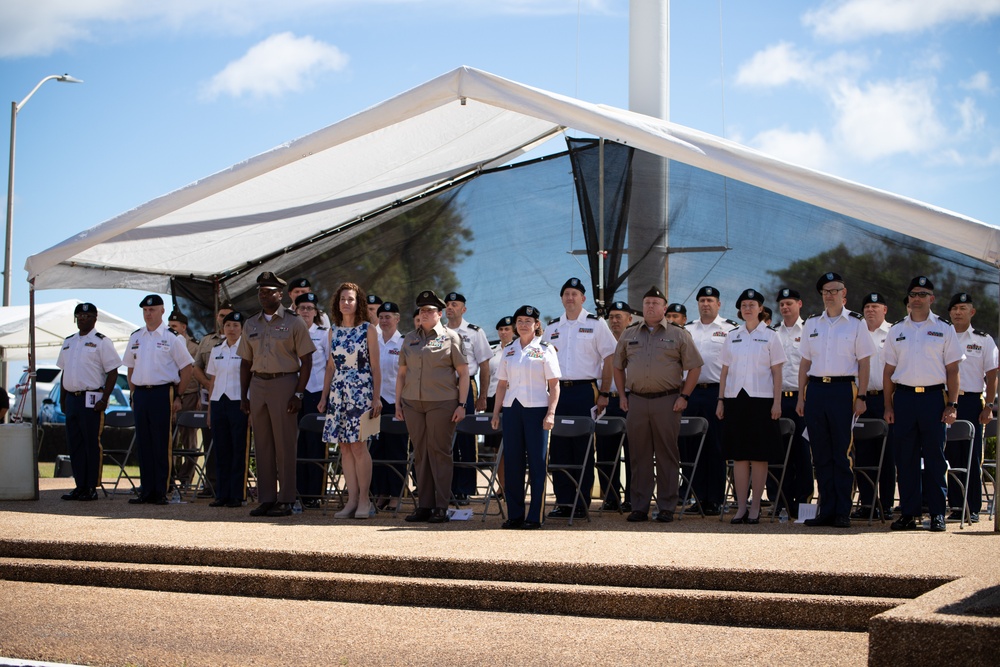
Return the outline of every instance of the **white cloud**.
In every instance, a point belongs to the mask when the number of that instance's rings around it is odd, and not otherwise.
[[[967,80],[960,82],[959,86],[966,90],[988,94],[993,94],[993,89],[990,74],[986,71],[979,71]]]
[[[3,0],[0,4],[0,58],[48,55],[71,47],[80,41],[96,41],[106,38],[121,38],[127,27],[140,36],[166,31],[170,32],[193,31],[210,34],[245,34],[253,30],[265,30],[276,23],[288,20],[299,21],[338,14],[352,9],[406,5],[419,6],[421,10],[452,14],[458,11],[484,16],[503,14],[544,15],[608,14],[621,11],[620,0],[556,0],[495,0],[471,3],[465,0],[87,0]]]
[[[838,116],[834,131],[838,142],[851,154],[863,160],[871,161],[901,153],[917,155],[927,152],[946,140],[948,133],[939,119],[934,106],[934,86],[932,81],[899,81],[870,83],[861,86],[842,82],[831,95]]]
[[[818,131],[798,132],[782,127],[761,132],[750,140],[749,145],[762,152],[794,164],[810,167],[822,171],[834,171],[837,162],[834,152],[822,134]]]
[[[250,48],[244,56],[230,63],[204,87],[204,96],[210,99],[220,95],[262,97],[278,96],[288,92],[297,92],[312,86],[319,75],[329,71],[340,71],[346,67],[349,58],[335,46],[307,37],[297,37],[287,32],[274,35]]]
[[[1000,0],[841,0],[836,2],[828,2],[818,9],[806,12],[802,17],[803,24],[812,29],[816,36],[838,42],[852,41],[889,34],[917,33],[948,23],[975,21],[987,21],[1000,15]]]
[[[979,109],[977,103],[971,98],[968,97],[955,103],[954,106],[961,120],[961,126],[956,136],[963,138],[973,138],[986,127],[986,117],[984,112]]]
[[[755,53],[748,61],[741,65],[736,74],[736,84],[751,87],[776,87],[792,83],[818,86],[825,85],[832,79],[844,77],[855,77],[869,66],[865,56],[843,52],[837,52],[825,59],[815,60],[812,55],[797,48],[792,43],[780,42]]]

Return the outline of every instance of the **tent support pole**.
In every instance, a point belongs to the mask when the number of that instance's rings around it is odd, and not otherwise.
[[[605,181],[604,160],[605,140],[602,136],[599,140],[599,205],[598,220],[599,224],[598,253],[598,271],[597,282],[598,288],[597,301],[598,311],[606,313],[604,309],[606,303],[605,296],[604,268],[605,252],[604,242],[605,236]]]
[[[994,525],[993,529],[995,533],[1000,533],[1000,508],[998,508],[997,497],[996,490],[997,492],[997,477],[996,470],[995,468],[994,477],[993,500],[993,505]],[[998,273],[998,292],[1000,292],[1000,262],[997,263]],[[995,397],[986,397],[991,400],[995,400]],[[1000,439],[998,439],[998,446],[1000,443]],[[996,448],[1000,450],[1000,445]],[[996,451],[995,453],[995,461],[996,459]]]
[[[30,280],[29,285],[29,343],[28,366],[29,388],[32,406],[31,411],[32,452],[33,456],[34,500],[39,500],[39,484],[38,461],[40,444],[37,417],[36,356],[35,317],[35,299],[34,280]]]

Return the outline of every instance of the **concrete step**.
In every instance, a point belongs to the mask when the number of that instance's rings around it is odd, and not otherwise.
[[[865,632],[872,616],[894,608],[906,600],[884,597],[657,588],[483,580],[471,579],[359,574],[191,565],[172,565],[20,558],[0,558],[0,580],[248,597],[366,603],[403,606],[478,610],[736,626]]]

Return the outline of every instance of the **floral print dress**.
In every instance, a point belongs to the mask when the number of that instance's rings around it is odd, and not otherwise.
[[[361,419],[373,406],[373,382],[367,336],[370,324],[365,322],[355,327],[332,327],[331,354],[336,365],[330,388],[322,440],[328,443],[348,443],[361,441],[360,430]]]

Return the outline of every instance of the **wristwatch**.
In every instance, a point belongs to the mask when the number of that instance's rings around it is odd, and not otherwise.
[[[679,397],[684,399],[687,400],[685,401],[690,400],[690,396],[691,395],[680,392],[682,393],[679,393]]]
[[[957,410],[958,404],[957,402],[950,402],[946,405],[949,407],[956,408]]]
[[[294,395],[294,397],[300,400],[302,400],[304,396],[304,393],[302,392],[295,392]]]
[[[607,398],[611,397],[610,396],[610,392],[604,391],[599,391],[599,396]]]
[[[858,394],[858,395],[855,400],[859,400],[863,402],[867,402],[867,395],[862,394]]]

